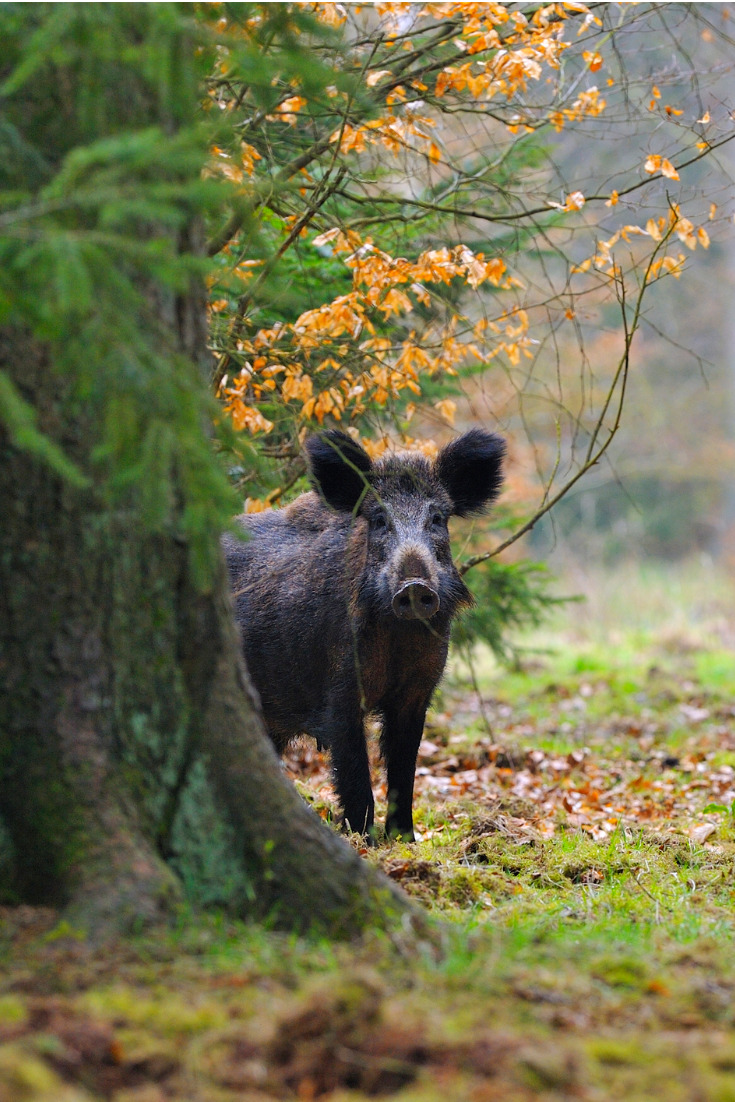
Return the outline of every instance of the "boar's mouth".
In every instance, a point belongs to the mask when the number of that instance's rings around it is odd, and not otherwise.
[[[399,619],[406,620],[428,620],[439,610],[439,595],[423,580],[414,578],[406,581],[399,587],[392,599],[392,610]]]

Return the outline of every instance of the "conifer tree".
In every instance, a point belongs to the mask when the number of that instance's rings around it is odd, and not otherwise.
[[[221,184],[203,175],[212,129],[199,110],[202,81],[212,65],[214,34],[188,5],[5,5],[0,12],[2,125],[0,244],[0,847],[3,900],[61,906],[70,921],[98,935],[162,917],[181,899],[338,934],[387,920],[408,907],[396,890],[321,822],[282,775],[243,667],[217,538],[236,504],[210,444],[202,220],[221,200]]]

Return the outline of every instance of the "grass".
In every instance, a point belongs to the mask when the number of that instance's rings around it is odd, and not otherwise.
[[[728,620],[734,590],[726,577],[691,568],[664,571],[630,567],[586,582],[592,595],[589,604],[565,606],[560,619],[530,640],[525,669],[508,674],[482,655],[477,670],[482,702],[453,669],[427,729],[417,780],[417,844],[385,843],[366,854],[434,914],[441,924],[440,947],[374,934],[352,947],[288,937],[214,917],[184,915],[174,930],[118,947],[113,957],[59,935],[55,914],[28,910],[5,913],[0,936],[0,1102],[135,1102],[318,1099],[345,1102],[392,1096],[403,1102],[530,1100],[735,1102],[735,815],[735,658]],[[325,811],[330,803],[323,776],[311,769],[297,783]]]

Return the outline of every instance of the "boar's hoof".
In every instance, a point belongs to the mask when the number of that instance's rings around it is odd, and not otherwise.
[[[439,598],[437,593],[423,581],[418,579],[409,579],[401,585],[393,597],[392,604],[393,611],[399,619],[408,620],[418,619],[427,620],[437,612],[439,607]]]

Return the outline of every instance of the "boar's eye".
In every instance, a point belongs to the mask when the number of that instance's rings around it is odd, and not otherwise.
[[[445,519],[443,515],[439,512],[435,512],[431,518],[431,523],[433,527],[439,528],[443,527],[445,523]]]
[[[387,518],[385,514],[381,511],[375,514],[373,520],[373,527],[377,529],[383,529],[387,527]]]

